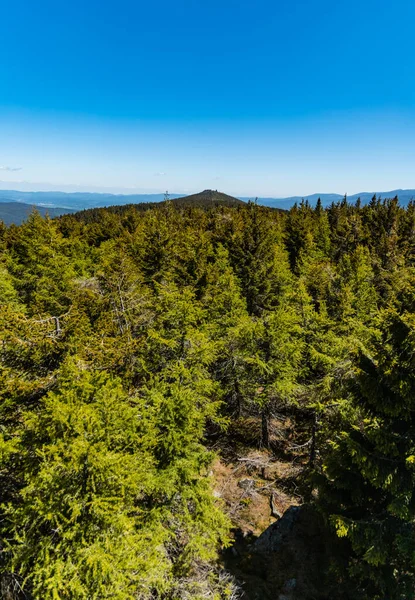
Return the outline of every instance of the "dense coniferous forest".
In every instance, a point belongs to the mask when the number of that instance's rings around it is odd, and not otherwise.
[[[327,208],[302,202],[285,213],[254,204],[220,205],[176,204],[173,200],[141,211],[132,206],[98,209],[51,219],[34,212],[22,226],[0,226],[0,590],[4,600],[130,600],[229,599],[243,597],[243,584],[227,570],[222,558],[232,545],[232,516],[216,492],[212,463],[238,440],[273,457],[288,453],[286,437],[278,434],[279,422],[291,423],[290,451],[297,468],[296,491],[302,502],[313,505],[336,540],[319,597],[360,600],[409,600],[414,598],[415,566],[415,204],[401,209],[397,199],[373,199],[368,205],[350,204],[346,199]]]

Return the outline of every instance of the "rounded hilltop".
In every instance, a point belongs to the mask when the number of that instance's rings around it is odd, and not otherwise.
[[[244,205],[246,203],[239,199],[216,190],[207,189],[199,193],[186,196],[175,199],[176,202],[182,204],[205,205],[216,204],[230,206]]]

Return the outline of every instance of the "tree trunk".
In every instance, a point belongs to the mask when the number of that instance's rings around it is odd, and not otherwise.
[[[262,446],[268,449],[270,445],[269,432],[269,412],[268,407],[264,407],[262,408],[261,419],[261,436]]]
[[[316,454],[316,437],[318,422],[318,416],[316,411],[313,418],[312,435],[309,460],[309,466],[314,469]]]

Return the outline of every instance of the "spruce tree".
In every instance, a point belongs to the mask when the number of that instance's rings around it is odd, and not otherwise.
[[[145,498],[154,487],[154,460],[152,454],[155,438],[151,422],[142,401],[127,396],[118,381],[103,373],[94,373],[70,360],[61,371],[57,390],[48,394],[37,409],[24,411],[20,427],[3,438],[2,469],[16,469],[21,476],[20,490],[15,501],[3,507],[8,525],[7,545],[3,550],[8,557],[7,568],[20,577],[24,591],[37,600],[51,600],[56,598],[87,599],[115,598],[122,600],[135,599],[138,589],[148,590],[157,585],[163,585],[170,564],[161,548],[165,537],[161,525],[144,510]]]
[[[298,316],[292,308],[288,305],[266,313],[259,319],[253,319],[250,324],[240,327],[239,334],[244,342],[243,350],[244,370],[241,378],[240,387],[244,390],[245,404],[247,410],[259,416],[261,423],[261,443],[264,447],[269,448],[271,435],[270,428],[273,413],[287,409],[294,400],[296,391],[298,390],[302,372],[304,344]]]
[[[381,327],[381,335],[376,343],[373,355],[361,350],[357,358],[355,374],[349,378],[344,393],[349,393],[349,399],[342,403],[343,422],[337,430],[331,433],[330,450],[324,461],[323,477],[320,483],[320,500],[339,536],[349,539],[351,550],[349,564],[350,583],[361,600],[408,600],[413,598],[415,587],[415,544],[414,539],[415,495],[415,424],[414,413],[415,383],[413,367],[413,357],[415,345],[415,322],[413,314],[400,315],[392,311],[385,314]]]
[[[253,319],[248,315],[246,302],[242,295],[241,285],[230,264],[228,252],[220,243],[215,252],[214,261],[208,265],[207,269],[205,290],[201,299],[202,305],[205,308],[209,335],[215,344],[216,352],[216,357],[210,368],[213,378],[220,383],[227,414],[235,417],[242,416],[249,395],[246,378],[247,366],[246,360],[253,346],[248,340],[252,337]]]
[[[30,314],[52,315],[57,317],[68,310],[70,303],[70,292],[73,279],[82,274],[85,267],[85,261],[75,240],[64,239],[57,226],[56,222],[48,218],[43,219],[38,213],[33,212],[28,219],[15,234],[15,238],[11,245],[9,240],[5,240],[11,247],[9,251],[10,257],[8,264],[10,274],[14,277],[15,286],[21,298],[27,305]]]
[[[241,283],[249,314],[257,316],[265,310],[271,309],[279,304],[281,296],[285,291],[290,282],[290,277],[287,254],[283,246],[277,222],[271,220],[269,215],[255,203],[249,203],[248,207],[241,213],[243,220],[242,228],[236,232],[232,239],[227,241],[233,266]]]

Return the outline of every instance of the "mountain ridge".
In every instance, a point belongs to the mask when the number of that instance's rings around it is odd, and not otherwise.
[[[179,198],[174,198],[181,204],[191,204],[206,205],[215,204],[231,206],[245,205],[244,201],[238,198],[216,190],[206,189],[199,193],[181,197]]]
[[[32,213],[34,209],[38,211],[41,216],[45,216],[56,217],[61,216],[64,214],[71,214],[75,212],[74,210],[57,207],[52,207],[36,206],[20,202],[0,202],[0,219],[5,225],[18,224],[22,223]]]
[[[268,207],[288,209],[295,204],[307,199],[311,204],[315,204],[320,197],[323,207],[329,206],[333,202],[337,202],[342,201],[345,195],[350,203],[354,203],[360,198],[362,204],[368,204],[374,195],[382,199],[398,197],[401,205],[405,206],[413,199],[415,199],[415,189],[394,189],[396,190],[369,192],[360,192],[353,195],[332,193],[317,193],[301,196],[294,196],[283,198],[258,198],[258,203]],[[248,200],[248,198],[241,198],[244,200]]]
[[[32,192],[13,190],[0,190],[0,219],[8,225],[12,223],[20,224],[35,207],[43,215],[47,213],[52,216],[95,208],[103,208],[111,206],[122,206],[130,204],[153,204],[163,202],[166,198],[166,194],[115,194],[92,192],[82,192],[40,191]],[[253,197],[233,196],[214,190],[205,190],[198,193],[189,195],[181,194],[168,194],[168,199],[177,200],[184,205],[192,204],[206,206],[213,204],[221,204],[229,206],[237,206],[254,199]],[[339,202],[344,198],[344,194],[330,193],[315,193],[310,195],[300,196],[294,196],[283,198],[259,197],[255,200],[261,205],[272,208],[288,210],[296,203],[307,199],[313,206],[320,197],[323,207],[329,206],[333,202]],[[347,196],[349,202],[355,203],[359,197],[363,205],[367,204],[375,194],[383,199],[398,196],[401,205],[406,206],[415,196],[415,189],[396,189],[391,191],[371,192],[363,192]]]

